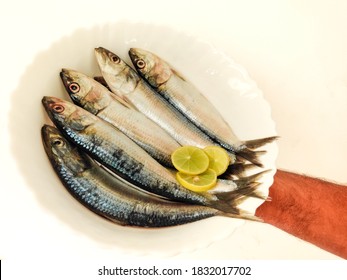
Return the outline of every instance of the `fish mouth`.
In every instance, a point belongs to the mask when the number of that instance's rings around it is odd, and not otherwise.
[[[113,53],[109,50],[103,47],[98,47],[94,49],[95,51],[95,52],[105,55],[111,54]]]
[[[67,69],[63,68],[59,74],[62,81],[65,87],[68,88],[68,86],[72,81],[72,79],[69,74],[70,71]]]
[[[56,127],[49,125],[45,124],[41,129],[41,137],[44,148],[45,151],[50,161],[54,168],[54,169],[58,168],[62,159],[62,155],[66,154],[65,153],[66,147],[70,147],[67,140],[66,139],[63,135],[61,131],[59,131]]]
[[[97,52],[101,52],[100,53],[108,51],[108,50],[102,47],[99,47],[95,48],[96,53]]]
[[[129,55],[132,61],[133,61],[138,58],[137,51],[137,49],[135,48],[130,48],[128,52]]]
[[[144,59],[144,56],[142,50],[137,48],[130,48],[128,52],[130,58],[134,65],[135,64],[136,64],[138,60]]]
[[[61,135],[58,129],[57,128],[50,125],[45,124],[41,129],[41,136],[44,148],[49,158],[51,159],[53,158],[53,154],[51,144],[51,139],[53,139],[53,138]]]
[[[104,65],[106,65],[110,63],[114,65],[118,65],[122,63],[122,59],[116,54],[109,50],[102,47],[99,47],[94,49],[96,58],[99,64],[99,66]]]
[[[44,96],[41,101],[50,119],[56,124],[55,121],[57,119],[57,115],[65,110],[64,104],[62,99],[61,101],[61,99],[49,96]],[[57,109],[59,109],[62,111],[57,111]]]
[[[96,58],[99,64],[100,63],[105,64],[107,60],[108,54],[111,53],[110,51],[102,47],[99,47],[94,49]]]
[[[57,102],[59,100],[53,97],[48,96],[44,96],[41,101],[43,105],[46,110],[46,111],[50,111],[51,106]]]
[[[42,138],[44,142],[45,143],[49,142],[50,139],[54,136],[58,134],[60,134],[57,128],[54,127],[50,125],[45,124],[41,129],[41,132]]]

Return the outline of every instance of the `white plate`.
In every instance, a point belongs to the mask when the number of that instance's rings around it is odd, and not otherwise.
[[[240,139],[251,139],[276,135],[275,125],[271,117],[270,107],[253,81],[242,67],[207,43],[190,36],[166,27],[139,23],[122,22],[86,29],[80,29],[56,42],[47,50],[38,54],[24,74],[18,87],[13,94],[11,102],[10,127],[12,150],[28,186],[34,192],[41,207],[53,215],[63,224],[71,228],[78,235],[85,236],[110,248],[117,248],[129,253],[158,255],[156,256],[171,255],[191,251],[207,246],[213,242],[229,236],[234,229],[244,224],[244,220],[217,217],[181,226],[161,229],[144,229],[118,226],[97,216],[75,201],[64,188],[55,174],[44,152],[40,137],[41,126],[45,123],[50,123],[41,104],[41,98],[46,95],[69,99],[59,78],[61,68],[71,68],[90,75],[100,75],[94,56],[94,48],[101,46],[111,50],[130,63],[127,52],[130,47],[140,47],[157,53],[172,64],[202,91],[221,112],[233,128]],[[262,189],[266,194],[273,181],[273,176],[276,170],[275,161],[277,154],[277,144],[266,145],[267,153],[263,158],[265,169],[272,169],[263,179]],[[256,199],[249,199],[243,207],[253,213],[262,202]]]

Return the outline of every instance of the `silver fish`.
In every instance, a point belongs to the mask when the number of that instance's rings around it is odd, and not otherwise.
[[[240,162],[235,162],[230,165],[225,173],[221,175],[221,178],[232,180],[230,179],[237,179],[238,182],[241,177],[244,182],[246,180],[243,180],[248,178],[243,174],[247,174],[248,172],[256,167],[257,166],[251,163],[246,163],[243,161],[238,161]],[[107,83],[103,77],[104,76],[98,76],[94,77],[94,80],[98,82],[108,89],[110,92],[111,90],[107,84]],[[262,176],[257,176],[257,180],[258,179]],[[234,158],[234,155],[232,155],[232,158]],[[259,174],[263,174],[261,171]],[[250,179],[248,179],[249,183]]]
[[[131,107],[112,93],[105,87],[98,82],[84,74],[73,70],[63,69],[60,75],[66,89],[74,103],[115,126],[138,144],[160,163],[170,168],[173,168],[171,159],[171,155],[180,145],[158,125],[149,119],[140,112]],[[240,189],[244,187],[248,187],[251,183],[254,188],[257,183],[256,181],[261,177],[259,172],[258,176],[245,177],[236,181],[228,182],[230,186],[230,190]],[[233,164],[233,172],[237,168],[237,164]],[[239,168],[245,168],[245,163]],[[231,174],[231,171],[226,174]]]
[[[177,201],[208,206],[229,213],[248,216],[248,213],[244,213],[237,208],[242,198],[246,200],[248,194],[253,195],[257,188],[253,186],[246,187],[239,190],[214,194],[206,193],[195,193],[181,186],[170,171],[162,166],[140,147],[123,133],[110,124],[79,107],[69,102],[53,97],[43,97],[42,102],[50,118],[57,127],[61,130],[65,137],[96,160],[115,173],[124,179],[138,187],[158,195]]]
[[[262,152],[253,150],[273,141],[278,137],[271,137],[246,141],[240,141],[229,125],[219,112],[203,94],[191,83],[176,70],[165,61],[156,55],[148,51],[137,48],[130,48],[129,55],[136,69],[141,76],[164,98],[176,109],[186,116],[186,117],[213,140],[218,143],[226,149],[233,152],[257,165],[262,165],[258,158]]]
[[[229,166],[226,172],[220,176],[222,178],[231,180],[236,178],[238,182],[241,177],[242,179],[243,180],[248,178],[243,174],[247,174],[248,172],[256,167],[257,166],[251,163],[246,163],[243,161],[238,161],[240,162],[235,162],[230,165]],[[107,83],[103,77],[104,76],[96,76],[95,75],[94,80],[106,87],[110,92],[111,90],[107,84]],[[234,154],[230,157],[234,158]],[[257,175],[257,179],[261,178]],[[261,174],[262,172],[258,173]]]
[[[164,130],[158,125],[143,114],[122,100],[112,93],[105,87],[93,79],[82,73],[72,70],[62,69],[60,75],[66,89],[74,103],[115,126],[145,150],[153,157],[162,164],[168,167],[173,167],[171,160],[171,155],[175,150],[181,146]]]
[[[95,53],[102,75],[107,83],[112,92],[130,104],[155,122],[170,134],[176,141],[182,145],[187,145],[196,146],[202,148],[216,144],[209,137],[194,125],[178,111],[174,108],[163,98],[155,92],[137,73],[137,72],[128,65],[121,59],[117,55],[106,49],[100,47],[95,49]],[[230,153],[231,163],[235,163],[235,155]]]
[[[124,226],[157,227],[163,227],[179,225],[188,223],[215,216],[223,216],[236,218],[240,216],[228,213],[225,213],[215,209],[198,205],[190,205],[172,202],[152,196],[133,187],[119,178],[113,176],[104,169],[98,165],[88,156],[80,151],[63,137],[63,136],[55,127],[44,125],[41,130],[42,139],[45,150],[54,170],[68,191],[81,203],[86,207],[95,213],[111,221]]]

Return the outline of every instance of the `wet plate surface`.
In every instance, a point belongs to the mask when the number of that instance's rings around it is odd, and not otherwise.
[[[217,50],[207,43],[190,36],[163,26],[122,22],[86,29],[80,29],[75,31],[51,45],[51,47],[37,55],[22,77],[19,85],[12,96],[10,118],[11,148],[28,187],[34,194],[40,207],[56,218],[63,226],[71,228],[75,234],[86,237],[111,249],[117,248],[129,253],[157,255],[173,255],[198,249],[207,246],[213,242],[229,236],[235,228],[242,226],[246,221],[219,217],[212,218],[186,225],[161,229],[149,229],[122,227],[111,223],[99,217],[85,208],[72,198],[62,185],[50,165],[42,147],[40,135],[41,126],[45,123],[50,123],[41,105],[41,99],[45,94],[69,100],[59,78],[60,68],[71,68],[92,76],[100,75],[94,55],[94,48],[101,46],[111,50],[130,63],[127,52],[130,47],[139,47],[155,52],[174,66],[203,92],[224,116],[241,140],[251,139],[276,135],[275,125],[271,117],[271,110],[255,83],[241,66],[234,63],[232,59]],[[262,179],[262,190],[266,194],[273,181],[277,151],[277,144],[266,145],[268,153],[262,158],[266,169],[272,169]],[[250,198],[242,207],[253,213],[262,201]]]

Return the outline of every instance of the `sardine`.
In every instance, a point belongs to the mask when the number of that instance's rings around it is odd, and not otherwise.
[[[239,215],[248,215],[248,213],[241,213],[237,207],[242,200],[248,198],[244,195],[253,195],[257,188],[253,186],[246,187],[239,190],[214,194],[206,193],[195,193],[181,186],[176,180],[173,174],[155,160],[146,152],[128,137],[115,127],[78,106],[58,98],[45,96],[42,100],[45,109],[53,123],[59,128],[66,138],[93,158],[106,167],[130,183],[138,187],[171,200],[201,205],[211,207],[222,211]]]
[[[66,89],[74,103],[115,126],[145,150],[160,163],[168,167],[173,168],[171,160],[171,154],[182,145],[177,142],[164,130],[158,125],[143,114],[112,93],[105,87],[90,77],[74,70],[62,69],[60,75]]]
[[[121,179],[113,176],[104,169],[95,163],[90,157],[83,153],[63,137],[59,130],[52,126],[44,125],[41,130],[42,139],[45,150],[54,170],[65,187],[77,200],[90,210],[99,215],[120,225],[147,227],[163,227],[179,225],[188,223],[215,216],[222,216],[236,218],[241,218],[237,215],[223,212],[209,207],[172,202],[152,196],[144,192],[134,188]],[[253,220],[261,220],[254,217]]]
[[[213,140],[229,151],[235,152],[237,155],[257,165],[262,166],[261,162],[257,159],[262,152],[253,150],[277,139],[277,136],[247,141],[240,141],[229,125],[219,112],[205,96],[191,83],[176,70],[165,61],[156,55],[148,51],[137,48],[131,48],[129,54],[134,66],[140,75],[166,100]]]
[[[144,149],[161,164],[170,168],[174,168],[171,159],[171,155],[177,148],[182,147],[176,141],[159,126],[144,115],[123,101],[98,82],[82,73],[72,70],[63,69],[60,75],[66,89],[74,103],[115,126]],[[256,186],[257,181],[262,173],[258,176],[244,177],[240,180],[229,182],[230,185],[233,185],[231,189],[240,189],[249,185]],[[227,179],[235,170],[237,174],[241,174],[247,166],[246,164],[233,164],[232,170],[227,172]],[[238,172],[238,168],[243,169]]]
[[[187,145],[196,146],[202,148],[208,146],[215,145],[214,141],[193,124],[184,116],[167,102],[164,98],[159,95],[139,76],[137,72],[128,65],[120,58],[109,50],[100,47],[95,49],[95,53],[98,64],[104,78],[112,92],[130,104],[155,122],[170,134],[176,141],[182,145]],[[235,163],[235,155],[229,152],[231,159],[231,163]]]

